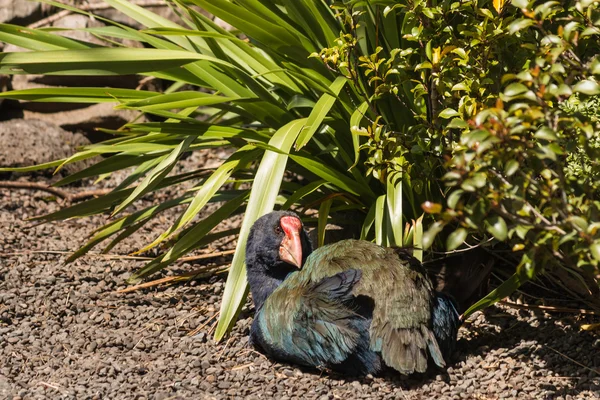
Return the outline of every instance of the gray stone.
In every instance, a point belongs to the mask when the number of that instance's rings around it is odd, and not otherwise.
[[[15,22],[14,20],[23,19],[27,19],[35,13],[41,9],[41,3],[31,1],[17,0],[0,0],[0,23]]]
[[[51,123],[37,120],[14,119],[8,121],[0,122],[0,160],[0,167],[24,167],[48,162],[68,157],[75,152],[77,147],[89,144],[88,140],[81,134],[76,134],[66,131]],[[89,163],[78,163],[64,166],[67,173],[72,173],[89,164]]]

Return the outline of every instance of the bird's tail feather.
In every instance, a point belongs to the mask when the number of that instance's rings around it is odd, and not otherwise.
[[[456,308],[454,300],[449,296],[439,292],[434,301],[433,311],[432,315],[433,331],[444,359],[449,360],[455,348],[460,321],[458,312]],[[432,357],[438,366],[441,366],[434,356],[432,352]]]

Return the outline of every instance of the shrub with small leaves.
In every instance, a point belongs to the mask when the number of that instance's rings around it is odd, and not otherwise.
[[[379,178],[399,167],[404,173],[404,181],[429,217],[421,244],[426,248],[454,250],[464,246],[499,243],[511,250],[516,267],[515,276],[471,310],[496,301],[541,271],[564,267],[583,281],[597,273],[600,259],[598,153],[600,149],[600,87],[598,79],[600,72],[600,15],[598,2],[582,1],[567,3],[516,0],[511,3],[500,0],[431,3],[417,0],[404,2],[335,2],[346,28],[335,47],[324,49],[318,54],[328,67],[348,77],[362,92],[369,111],[375,115],[370,127],[355,130],[356,135],[370,132],[368,141],[361,146],[369,155],[369,172]],[[399,40],[387,34],[395,27],[403,33]],[[375,14],[378,23],[371,27],[368,22]]]
[[[600,86],[598,79],[600,72],[600,11],[598,2],[574,2],[569,8],[556,2],[530,3],[517,1],[512,4],[519,7],[522,15],[508,26],[509,35],[520,37],[521,47],[530,54],[520,71],[502,75],[503,88],[494,106],[480,111],[463,133],[453,152],[453,159],[447,164],[451,169],[444,177],[446,184],[452,188],[447,199],[448,209],[441,214],[440,224],[430,231],[431,236],[445,224],[458,224],[460,231],[477,232],[482,239],[488,236],[507,243],[521,259],[516,272],[523,279],[533,278],[538,272],[566,267],[573,275],[597,275],[600,258],[600,186],[598,161],[600,154]],[[449,246],[456,247],[459,243],[449,241]]]

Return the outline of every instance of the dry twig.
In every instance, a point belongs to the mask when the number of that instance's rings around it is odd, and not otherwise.
[[[120,259],[131,260],[147,261],[155,259],[152,257],[136,256],[113,254],[87,253],[81,257],[96,257],[105,258],[111,260],[118,260]],[[235,250],[227,250],[218,252],[180,258],[175,262],[185,262],[201,260],[220,257],[230,255],[235,253]],[[44,250],[28,250],[26,251],[18,252],[0,253],[2,257],[27,255],[30,254],[49,254],[68,255],[72,254],[72,251]]]
[[[84,191],[77,193],[69,193],[63,190],[45,184],[32,182],[10,181],[0,181],[0,188],[27,189],[44,191],[53,194],[69,203],[75,201],[86,199],[86,198],[100,196],[108,193],[113,189],[101,189]]]
[[[216,312],[213,316],[209,317],[209,318],[205,323],[193,330],[188,333],[187,336],[194,336],[197,334],[212,321],[217,317],[219,316],[220,312]]]
[[[563,307],[558,307],[538,305],[520,304],[515,303],[507,301],[500,301],[499,303],[513,308],[524,309],[536,310],[540,310],[548,312],[567,313],[583,314],[594,315],[600,315],[599,313],[591,310],[583,309],[579,309]]]
[[[594,373],[597,375],[600,375],[600,371],[597,370],[589,367],[579,362],[568,356],[553,348],[549,346],[545,346],[555,352],[561,356],[574,363],[581,367]]]
[[[141,289],[147,288],[170,282],[176,282],[184,280],[189,280],[194,278],[201,277],[208,274],[212,275],[224,272],[228,270],[229,266],[215,266],[213,267],[205,267],[186,273],[175,276],[171,276],[158,279],[153,281],[140,284],[130,287],[116,291],[116,293],[127,293]]]

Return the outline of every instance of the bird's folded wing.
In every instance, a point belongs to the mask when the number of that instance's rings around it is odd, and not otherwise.
[[[353,298],[352,289],[362,276],[359,270],[346,270],[330,277],[326,277],[316,282],[305,281],[300,274],[292,274],[285,281],[267,300],[259,313],[259,323],[263,338],[270,350],[302,364],[316,367],[343,362],[354,349],[359,335],[353,323],[359,317],[347,303]]]
[[[394,250],[390,249],[386,257],[372,261],[369,270],[369,276],[364,279],[357,294],[370,294],[375,302],[370,334],[372,350],[381,352],[385,363],[403,373],[424,372],[427,368],[429,354],[438,366],[444,366],[445,363],[432,329],[431,312],[433,295],[431,282],[427,278],[419,262],[399,249]]]

